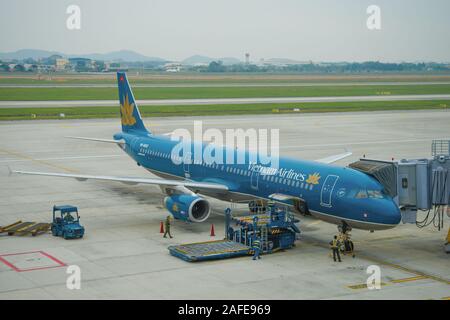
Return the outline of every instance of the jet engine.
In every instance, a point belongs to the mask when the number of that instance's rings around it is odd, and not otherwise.
[[[208,201],[198,196],[194,195],[179,194],[175,194],[170,196],[165,197],[164,204],[167,210],[172,214],[175,219],[179,219],[184,221],[195,222],[197,223],[205,221],[210,215],[210,205]]]

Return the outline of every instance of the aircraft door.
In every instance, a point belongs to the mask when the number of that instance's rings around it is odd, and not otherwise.
[[[183,158],[183,164],[184,174],[186,178],[190,178],[190,164],[192,160],[192,156],[191,152],[187,152],[185,156]]]
[[[330,207],[332,207],[332,193],[339,177],[335,175],[328,175],[325,180],[321,190],[320,201],[321,206]]]
[[[251,177],[251,188],[255,190],[258,190],[259,184],[260,168],[258,167],[254,167],[252,168]]]

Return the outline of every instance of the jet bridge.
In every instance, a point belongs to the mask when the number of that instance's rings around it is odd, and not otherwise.
[[[389,162],[370,159],[362,159],[349,165],[352,168],[370,175],[376,179],[384,186],[385,190],[398,204],[402,213],[402,221],[405,223],[416,223],[419,228],[433,223],[440,230],[443,226],[443,217],[445,206],[448,206],[450,201],[450,140],[433,140],[431,149],[432,159],[403,159],[397,162]],[[426,218],[422,221],[417,221],[417,210],[428,211]],[[432,209],[434,213],[430,215]]]

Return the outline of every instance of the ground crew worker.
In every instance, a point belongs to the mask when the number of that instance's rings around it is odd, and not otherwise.
[[[271,200],[270,199],[267,203],[267,207],[269,210],[270,212],[271,210],[272,214],[275,206],[275,202]]]
[[[70,222],[74,221],[74,220],[73,216],[69,213],[66,213],[64,217],[64,219],[66,222]]]
[[[165,229],[164,236],[162,237],[166,238],[167,233],[171,239],[172,238],[173,238],[170,232],[170,228],[171,224],[170,219],[172,218],[169,216],[168,215],[165,221]]]
[[[253,260],[260,259],[260,249],[261,251],[260,245],[260,241],[257,239],[255,239],[252,244],[252,248],[254,252],[253,259]]]
[[[341,263],[341,259],[339,251],[339,245],[340,245],[336,235],[335,235],[333,240],[330,243],[331,248],[333,253],[333,258],[336,263],[336,255],[337,255],[339,263],[340,261]]]

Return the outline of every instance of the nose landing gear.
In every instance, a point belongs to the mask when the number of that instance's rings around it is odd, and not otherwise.
[[[350,232],[352,229],[350,225],[348,225],[345,221],[341,221],[343,222],[338,226],[339,236],[338,234],[338,239],[340,246],[340,251],[345,255],[350,255],[354,258],[355,258],[354,249],[354,244],[352,240],[351,241],[351,236]]]

